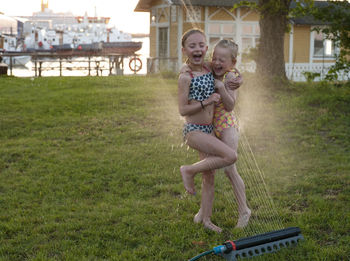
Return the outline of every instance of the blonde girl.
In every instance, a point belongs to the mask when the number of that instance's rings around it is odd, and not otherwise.
[[[220,100],[220,94],[215,93],[214,80],[212,72],[204,64],[204,60],[208,47],[206,43],[206,38],[203,32],[197,29],[192,29],[184,34],[182,40],[182,50],[184,55],[187,56],[187,63],[189,68],[189,72],[180,74],[178,82],[178,95],[179,111],[186,121],[183,130],[184,139],[187,145],[199,152],[201,161],[190,165],[184,165],[180,167],[180,171],[186,191],[191,194],[195,194],[194,181],[195,175],[201,172],[205,175],[212,175],[212,170],[231,165],[235,162],[237,157],[235,151],[219,139],[214,135],[212,122],[214,110],[214,104]]]
[[[214,49],[211,66],[216,79],[215,86],[221,98],[219,103],[215,103],[213,124],[216,136],[233,149],[237,153],[239,135],[237,121],[233,111],[237,97],[238,90],[225,87],[227,82],[234,82],[240,75],[235,67],[238,50],[238,46],[231,40],[222,40],[217,43]],[[224,170],[232,185],[238,206],[238,219],[236,227],[241,228],[247,225],[252,211],[248,207],[246,201],[245,184],[237,171],[236,164],[231,164],[233,165],[226,166]],[[214,197],[214,175],[203,177],[203,183],[208,184],[202,188],[202,199],[201,208],[194,218],[194,222],[203,222],[203,220],[210,220]]]

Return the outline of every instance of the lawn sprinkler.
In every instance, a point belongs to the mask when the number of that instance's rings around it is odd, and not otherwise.
[[[236,240],[237,241],[227,241],[222,245],[217,246],[210,250],[202,253],[189,260],[192,261],[197,260],[201,257],[211,254],[219,255],[223,257],[229,261],[235,261],[240,258],[249,258],[279,251],[281,248],[296,245],[299,241],[304,239],[301,233],[300,228],[296,227],[289,227],[289,228],[278,230]]]

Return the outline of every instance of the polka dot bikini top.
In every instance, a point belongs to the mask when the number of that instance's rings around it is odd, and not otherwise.
[[[206,68],[209,72],[208,73],[200,76],[194,77],[191,71],[190,74],[192,78],[189,91],[188,100],[192,100],[203,101],[209,98],[211,94],[215,93],[215,81],[212,73]]]

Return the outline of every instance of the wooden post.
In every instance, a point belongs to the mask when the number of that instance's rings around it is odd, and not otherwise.
[[[99,75],[99,71],[98,73],[99,69],[99,66],[100,62],[98,61],[96,61],[96,73],[98,77]]]
[[[89,55],[88,57],[88,76],[92,75],[91,74],[90,71],[91,73],[91,60],[90,62],[91,59]]]
[[[109,55],[108,60],[109,58],[109,76],[112,75],[113,63],[112,59]]]
[[[60,56],[59,60],[60,72],[60,76],[62,76],[62,59]]]
[[[37,77],[37,60],[35,56],[34,57],[35,72],[35,77]]]
[[[39,61],[39,77],[41,77],[42,67],[42,61]]]
[[[10,56],[10,74],[12,77],[12,69],[13,63],[12,56]]]

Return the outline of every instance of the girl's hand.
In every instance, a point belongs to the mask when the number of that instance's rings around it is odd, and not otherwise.
[[[229,73],[228,77],[226,77],[225,83],[225,87],[230,90],[235,90],[239,88],[242,84],[243,83],[243,79],[240,73],[236,78],[233,74]]]
[[[216,93],[213,93],[207,100],[207,104],[205,105],[209,105],[210,104],[219,102],[221,97],[220,98],[220,94]]]

